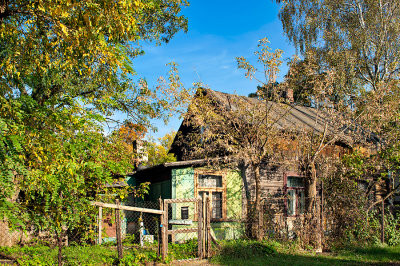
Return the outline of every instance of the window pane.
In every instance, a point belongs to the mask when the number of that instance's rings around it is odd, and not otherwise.
[[[198,182],[199,187],[222,187],[222,176],[220,175],[198,175]]]
[[[304,183],[303,178],[299,177],[288,176],[287,179],[287,187],[304,187]]]
[[[299,202],[300,200],[299,204],[300,206],[299,205],[300,211],[299,209],[300,213],[300,214],[304,214],[305,206],[305,192],[302,190],[300,190],[299,193],[299,198],[300,196]]]
[[[288,215],[294,215],[296,214],[295,209],[296,211],[296,197],[295,190],[288,190],[288,195],[287,193],[288,199],[288,205],[287,203],[288,209]]]
[[[198,193],[200,198],[204,197],[203,196],[203,194],[207,195],[210,193],[203,191],[199,191]]]
[[[221,219],[222,217],[222,192],[213,192],[212,195],[212,218]]]
[[[185,206],[186,207],[181,207],[181,219],[188,219],[189,217],[189,207]]]

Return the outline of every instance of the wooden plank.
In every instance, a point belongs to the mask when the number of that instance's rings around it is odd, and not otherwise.
[[[217,247],[219,249],[221,249],[221,247],[217,241],[212,234],[210,234],[211,240]]]
[[[106,203],[98,202],[91,202],[91,205],[101,207],[118,209],[123,210],[133,211],[140,212],[156,214],[163,214],[163,211],[154,209],[143,208],[135,207],[120,205]]]
[[[163,217],[163,235],[162,233],[163,241],[163,260],[164,262],[166,258],[168,253],[168,236],[167,232],[168,228],[168,204],[164,199],[163,208],[164,212]]]
[[[201,260],[203,258],[202,245],[203,240],[202,239],[202,226],[203,214],[202,210],[203,210],[202,204],[202,200],[200,197],[197,202],[198,218],[198,256]]]
[[[197,198],[190,198],[186,199],[166,199],[163,201],[169,204],[174,203],[192,202],[196,202],[197,200]]]
[[[98,222],[98,244],[101,245],[102,243],[102,207],[99,207]]]
[[[203,258],[205,257],[206,253],[205,254],[206,248],[206,219],[207,215],[206,208],[207,204],[206,203],[206,195],[204,192],[202,195],[202,205],[203,209],[202,211],[203,215],[202,224],[202,250]]]
[[[192,160],[185,161],[171,162],[162,164],[166,167],[177,166],[182,166],[196,164],[201,164],[206,162],[206,159],[196,159]]]
[[[208,198],[207,196],[207,208],[208,206],[207,213],[207,258],[211,257],[211,228],[210,224],[212,212],[211,193]]]
[[[171,234],[184,233],[196,232],[199,230],[196,228],[183,228],[181,229],[167,230],[167,233],[173,235]]]
[[[120,210],[119,208],[116,208],[115,212],[116,224],[116,234],[117,242],[118,258],[120,261],[123,257],[123,249],[122,244],[121,227]],[[117,198],[116,203],[117,207],[119,205],[119,201]]]

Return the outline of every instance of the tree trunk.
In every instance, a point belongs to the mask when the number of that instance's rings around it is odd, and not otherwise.
[[[256,166],[253,166],[255,177],[255,213],[254,217],[255,219],[254,223],[255,231],[255,235],[257,239],[259,241],[263,239],[262,224],[261,195],[261,183],[260,170],[260,166],[258,165],[254,165]]]
[[[314,162],[310,162],[308,166],[307,174],[305,182],[306,184],[306,191],[305,207],[306,213],[315,216],[315,212],[316,212],[315,208],[316,204],[317,188],[317,181],[316,170]]]
[[[308,228],[307,232],[310,234],[308,237],[309,242],[314,246],[317,252],[322,252],[321,224],[320,214],[320,204],[317,204],[317,176],[315,162],[311,161],[313,162],[308,162],[307,169],[307,174],[305,182],[306,185],[305,190],[306,194],[305,205],[305,212],[306,210],[305,221],[306,225]]]
[[[57,235],[58,239],[57,237],[58,247],[58,265],[61,266],[62,264],[62,232],[58,232]]]

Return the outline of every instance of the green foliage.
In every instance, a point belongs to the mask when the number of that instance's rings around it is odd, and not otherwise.
[[[157,2],[125,0],[119,1],[61,1],[1,1],[0,6],[0,187],[0,219],[6,218],[13,229],[43,231],[60,238],[68,234],[78,236],[78,242],[90,242],[94,234],[90,229],[95,222],[96,209],[88,204],[94,200],[110,201],[128,194],[129,190],[108,188],[107,184],[123,180],[123,175],[132,170],[132,153],[128,153],[120,135],[116,134],[106,135],[102,128],[117,111],[127,114],[127,120],[141,128],[150,127],[150,118],[168,119],[170,110],[178,110],[181,103],[180,91],[182,87],[176,74],[176,65],[171,65],[170,79],[151,89],[145,80],[132,81],[134,72],[131,60],[142,53],[140,41],[154,41],[159,44],[170,39],[181,29],[186,30],[187,20],[179,14],[182,7],[187,6],[187,1],[169,1]],[[139,197],[149,189],[144,185],[136,190]]]
[[[170,259],[178,260],[185,259],[196,258],[198,255],[198,242],[197,238],[193,238],[189,240],[188,240],[183,243],[169,243],[168,246],[168,255]]]
[[[224,243],[221,252],[221,256],[225,256],[233,258],[251,259],[254,257],[263,256],[267,256],[272,255],[276,253],[276,244],[274,243],[270,244],[269,242],[258,242],[254,240],[244,240],[240,239],[238,240],[234,240]]]
[[[129,234],[124,237],[126,238],[123,238],[123,242],[122,240],[123,245],[131,245],[135,243],[135,235],[133,234]]]
[[[148,162],[146,163],[148,166],[152,166],[168,162],[172,162],[176,161],[176,156],[175,158],[174,154],[168,153],[176,134],[175,130],[170,132],[165,135],[165,136],[158,139],[158,142],[152,140],[148,142],[147,141],[146,149],[148,157]]]
[[[131,249],[129,253],[127,251],[123,258],[120,262],[121,265],[142,265],[151,262],[161,261],[161,258],[158,256],[156,251],[152,249],[134,248],[135,249]]]
[[[400,245],[400,218],[398,214],[394,215],[386,209],[385,211],[384,220],[385,229],[384,233],[385,237],[385,243],[390,246],[395,246]],[[382,217],[378,211],[374,211],[369,214],[368,220],[370,228],[370,241],[376,244],[380,244],[381,225]]]
[[[323,0],[319,1],[311,0],[275,0],[283,5],[279,14],[285,33],[289,39],[304,55],[310,51],[316,51],[320,60],[320,65],[327,65],[332,69],[336,69],[339,74],[337,78],[337,90],[344,90],[356,97],[356,89],[360,84],[376,90],[380,82],[386,83],[394,79],[398,79],[397,73],[399,69],[400,45],[398,39],[400,32],[398,25],[400,18],[400,13],[397,0],[385,0],[381,1],[371,0],[356,1],[352,0]]]
[[[344,230],[343,237],[336,239],[335,243],[331,243],[331,247],[334,249],[347,249],[355,247],[374,246],[381,246],[381,218],[380,211],[375,210],[368,213],[360,212],[358,218],[354,219],[352,224],[347,224]],[[384,218],[385,228],[385,245],[392,246],[396,246],[400,245],[400,234],[399,230],[400,226],[400,218],[387,210],[386,209]]]
[[[117,256],[115,249],[98,246],[72,246],[68,247],[65,247],[63,251],[63,257],[65,265],[111,265],[116,260]],[[17,259],[19,265],[55,265],[57,262],[57,250],[48,246],[34,245],[36,246],[17,247],[19,246],[11,247],[0,247],[0,252],[7,254]]]
[[[232,253],[225,253],[223,248],[219,255],[215,256],[211,259],[211,263],[226,265],[300,265],[357,265],[391,263],[397,263],[400,259],[400,246],[392,247],[356,247],[358,248],[350,247],[346,249],[337,250],[331,253],[316,254],[311,251],[306,251],[302,249],[294,241],[280,243],[274,242],[264,242],[264,244],[271,247],[274,251],[272,254],[267,256],[261,252],[256,255],[247,254],[250,253],[245,249],[236,249],[236,251]],[[239,247],[247,247],[247,245],[240,244]],[[248,253],[244,256],[241,256],[241,253]],[[231,242],[232,246],[235,242]]]

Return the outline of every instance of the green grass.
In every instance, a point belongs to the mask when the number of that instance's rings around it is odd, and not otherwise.
[[[92,246],[73,246],[63,247],[62,252],[62,257],[63,265],[117,265],[117,251],[114,243],[104,245],[100,246],[96,245]],[[58,251],[57,247],[51,248],[45,245],[35,245],[22,247],[18,246],[10,247],[0,247],[0,252],[4,254],[9,255],[16,259],[20,265],[57,265],[58,261]],[[148,262],[161,262],[160,256],[157,256],[157,244],[148,245],[142,248],[135,244],[129,243],[125,243],[124,248],[124,258],[120,261],[120,265],[143,265]],[[181,244],[169,244],[169,255],[167,259],[170,263],[172,260],[195,258],[197,255],[197,239],[193,239]]]
[[[112,265],[117,258],[116,250],[109,247],[99,246],[72,246],[63,248],[63,261],[64,265]],[[0,247],[0,252],[11,256],[16,259],[20,265],[57,265],[58,260],[58,250],[55,248],[53,249],[47,246],[41,246],[24,247]]]
[[[292,265],[290,266],[299,265],[363,265],[367,264],[380,265],[386,265],[389,263],[400,263],[400,246],[394,247],[381,247],[355,248],[351,250],[339,251],[335,253],[328,253],[318,254],[308,251],[300,251],[293,248],[275,243],[269,244],[264,242],[264,245],[274,249],[276,252],[268,252],[263,254],[251,252],[250,248],[244,249],[243,247],[243,243],[239,243],[238,247],[238,251],[241,250],[241,253],[232,252],[232,250],[226,247],[234,244],[225,244],[220,255],[214,256],[211,260],[212,263],[224,265]]]
[[[386,265],[392,263],[400,265],[400,246],[394,247],[377,247],[355,248],[345,250],[341,250],[334,253],[316,254],[310,251],[299,251],[294,244],[280,244],[276,242],[262,242],[239,240],[223,243],[223,248],[220,254],[215,256],[211,259],[211,263],[225,265],[288,265],[292,266],[297,265],[363,265],[367,264],[380,265]],[[115,265],[117,261],[117,252],[115,247],[109,246],[72,246],[63,248],[63,265]],[[47,246],[37,246],[27,247],[0,247],[0,252],[12,256],[17,259],[20,265],[57,265],[57,248],[53,249]],[[150,246],[145,248],[140,248],[132,246],[124,250],[124,258],[121,262],[121,265],[141,265],[151,261],[160,261],[154,246]],[[195,241],[189,241],[182,245],[171,244],[169,261],[176,259],[189,258],[194,257],[197,247]]]

